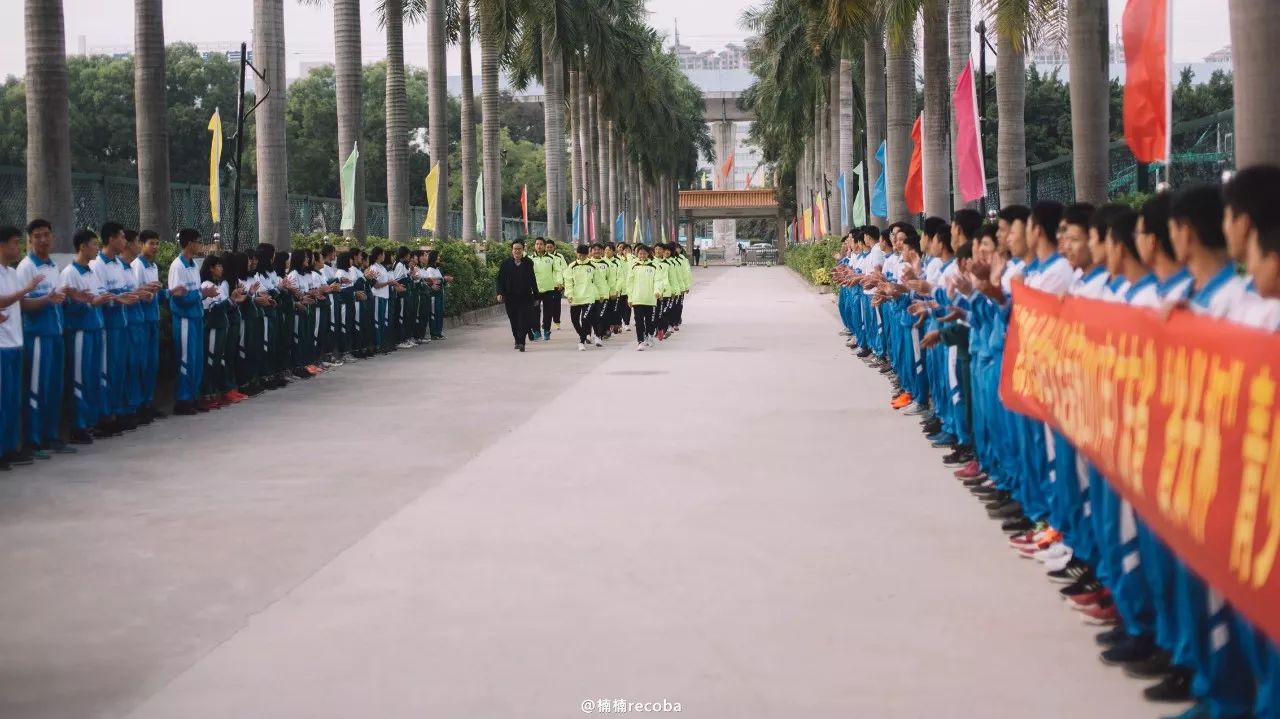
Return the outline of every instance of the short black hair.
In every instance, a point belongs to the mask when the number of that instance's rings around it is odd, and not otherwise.
[[[375,246],[369,249],[368,255],[369,263],[374,264],[378,263],[386,252],[383,248]]]
[[[403,246],[398,247],[395,254],[395,258],[397,261],[401,261],[409,255],[410,251],[408,247],[401,245]]]
[[[74,234],[73,239],[73,248],[78,252],[85,243],[98,240],[98,235],[89,229],[81,229]]]
[[[635,249],[636,252],[643,250],[647,253],[652,254],[649,249],[646,245],[640,244]]]
[[[7,242],[15,238],[21,238],[22,232],[18,228],[10,225],[0,225],[0,243]]]
[[[1247,215],[1258,233],[1260,245],[1264,252],[1280,252],[1280,167],[1273,165],[1256,165],[1238,171],[1223,187],[1224,205],[1232,209],[1233,213]]]
[[[945,249],[949,252],[953,251],[951,230],[950,227],[945,224],[939,227],[938,227],[934,235],[935,240],[942,242]]]
[[[302,273],[305,265],[310,261],[311,253],[306,250],[295,249],[290,254],[290,270]]]
[[[155,240],[159,241],[160,237],[159,233],[153,230],[146,229],[139,232],[138,238],[140,242],[144,243],[151,240]]]
[[[1144,203],[1139,213],[1142,220],[1145,232],[1155,235],[1157,239],[1157,249],[1171,259],[1176,257],[1171,240],[1168,223],[1172,198],[1169,192],[1159,192]]]
[[[554,246],[556,244],[555,240],[551,239],[546,239],[545,241],[547,245],[552,245]]]
[[[1015,204],[1008,205],[1000,209],[998,213],[998,218],[1010,223],[1020,220],[1024,222],[1030,218],[1031,214],[1031,209],[1024,205]]]
[[[327,256],[332,253],[337,249],[331,244],[326,243],[321,246],[319,251],[322,256]]]
[[[962,246],[955,251],[956,257],[958,259],[972,259],[973,255],[973,243],[971,242]]]
[[[139,233],[137,230],[129,229],[125,229],[125,236],[126,242],[131,243],[139,237]]]
[[[178,234],[178,240],[179,246],[184,248],[192,242],[199,241],[202,236],[198,230],[191,228],[183,228]]]
[[[873,235],[879,237],[881,233],[880,228],[873,224],[869,224],[862,228],[862,235]]]
[[[922,224],[924,236],[935,236],[939,228],[950,225],[947,221],[941,217],[933,216],[928,216]]]
[[[101,226],[100,237],[108,239],[122,233],[125,229],[122,224],[112,221],[108,221]]]
[[[349,270],[351,266],[351,253],[346,251],[338,253],[336,257],[335,264],[336,269],[344,271]]]
[[[590,249],[587,244],[579,244],[575,249],[576,254],[583,255],[589,253]]]
[[[976,240],[983,223],[983,217],[981,213],[975,210],[967,208],[960,208],[954,214],[953,223],[958,225],[964,236],[970,240]]]
[[[524,239],[516,239],[511,242],[511,247],[515,248],[514,247],[518,245],[523,248],[525,245]]]
[[[26,233],[29,235],[33,234],[36,230],[43,229],[47,229],[52,230],[52,226],[50,222],[42,218],[36,218],[29,222],[26,227]]]
[[[219,254],[215,253],[204,258],[199,271],[199,275],[202,282],[208,281],[211,282],[213,281],[212,273],[213,269],[223,265],[223,259]]]
[[[536,244],[536,242],[541,241],[545,243],[546,241],[545,237],[541,236],[537,236],[534,240]]]
[[[1113,203],[1109,203],[1103,205],[1095,210],[1090,220],[1090,225],[1091,229],[1096,229],[1100,236],[1105,240],[1108,231],[1112,220],[1117,213],[1127,209],[1124,205]]]
[[[994,223],[988,222],[983,224],[980,233],[980,238],[991,238],[993,241],[997,239],[998,235],[998,226]]]
[[[1222,249],[1226,247],[1226,241],[1222,228],[1224,209],[1222,190],[1215,186],[1201,183],[1184,189],[1174,196],[1170,208],[1170,219],[1189,225],[1194,229],[1201,244],[1212,249]]]
[[[1064,208],[1061,203],[1049,200],[1036,202],[1032,210],[1032,215],[1036,224],[1051,238],[1055,235],[1062,219]]]
[[[1109,224],[1109,236],[1120,242],[1129,254],[1136,259],[1140,258],[1137,247],[1135,233],[1139,214],[1131,209],[1126,207],[1117,211],[1111,218]]]
[[[918,253],[921,252],[920,236],[915,233],[913,228],[912,232],[908,233],[904,241],[908,248],[912,249]]]
[[[1090,222],[1095,210],[1094,204],[1086,203],[1073,203],[1066,206],[1063,213],[1062,220],[1069,225],[1073,225],[1081,227],[1087,232],[1090,226]]]

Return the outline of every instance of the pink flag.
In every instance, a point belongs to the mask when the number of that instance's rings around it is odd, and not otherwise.
[[[594,243],[596,240],[597,231],[596,214],[594,207],[589,212],[589,240]]]
[[[957,172],[962,201],[968,203],[986,195],[985,170],[982,151],[972,64],[971,59],[957,79],[957,84],[952,96],[954,113]]]

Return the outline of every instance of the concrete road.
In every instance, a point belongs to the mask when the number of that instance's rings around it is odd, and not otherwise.
[[[818,296],[784,267],[699,270],[682,333],[653,352],[635,353],[629,334],[604,349],[578,353],[568,331],[519,355],[502,324],[457,330],[446,342],[347,367],[226,411],[167,421],[84,452],[0,476],[0,718],[559,718],[583,716],[583,702],[658,702],[693,717],[1154,717],[1136,684],[1098,662],[1091,632],[1063,605],[1034,562],[1014,558],[1001,534],[921,438],[912,419],[890,411],[886,383],[843,349],[829,296]]]

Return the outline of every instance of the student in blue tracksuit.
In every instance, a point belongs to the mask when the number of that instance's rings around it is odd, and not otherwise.
[[[202,251],[201,234],[195,229],[183,229],[178,236],[180,253],[171,264],[168,274],[169,304],[173,327],[172,332],[178,367],[175,389],[174,415],[192,415],[197,413],[196,401],[200,394],[205,356],[202,299],[217,296],[217,288],[200,289],[201,281],[195,257]]]
[[[40,284],[41,278],[34,278],[22,284],[17,272],[9,266],[21,257],[21,231],[16,227],[0,226],[0,471],[8,470],[16,459],[20,443],[19,431],[22,414],[23,331],[20,301]]]
[[[90,262],[90,267],[111,297],[101,308],[104,333],[101,403],[100,428],[104,433],[117,433],[136,429],[137,424],[126,419],[132,412],[128,402],[130,339],[126,307],[137,304],[139,297],[132,290],[131,272],[125,265],[121,257],[127,242],[124,227],[118,223],[108,222],[102,226],[100,251]]]
[[[70,416],[71,442],[77,444],[91,444],[93,437],[101,438],[119,435],[118,430],[100,422],[104,405],[102,396],[106,388],[103,376],[107,365],[104,355],[104,321],[102,307],[110,303],[114,297],[106,288],[100,275],[90,265],[98,254],[98,238],[91,230],[81,230],[72,238],[77,257],[61,273],[61,286],[67,294],[65,313],[65,344],[71,385]]]
[[[126,229],[126,245],[122,258],[125,264],[129,290],[137,294],[139,301],[126,307],[130,344],[128,364],[128,399],[130,420],[138,424],[149,424],[156,418],[149,409],[154,396],[155,371],[158,366],[158,328],[156,306],[159,287],[158,274],[152,279],[143,259],[144,243],[140,238],[142,233]],[[151,268],[157,269],[151,260]]]
[[[34,219],[27,225],[28,255],[22,259],[17,268],[20,283],[25,285],[39,278],[36,288],[28,293],[20,303],[23,321],[24,357],[23,383],[24,389],[24,422],[28,448],[14,459],[25,464],[32,459],[49,459],[49,453],[74,451],[59,439],[63,395],[64,369],[63,320],[62,310],[65,294],[60,291],[58,270],[50,255],[54,241],[51,225],[46,219]]]

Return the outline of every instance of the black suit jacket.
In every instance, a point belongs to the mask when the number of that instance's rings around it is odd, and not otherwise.
[[[497,293],[503,297],[505,303],[522,303],[535,301],[537,288],[532,259],[525,257],[518,266],[513,258],[507,257],[500,266],[497,277]]]

